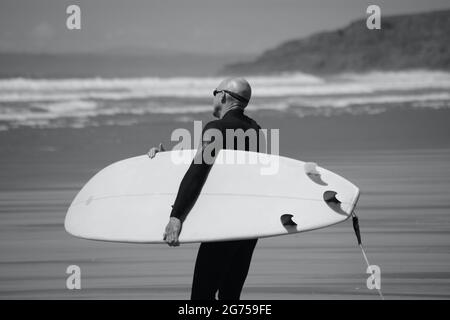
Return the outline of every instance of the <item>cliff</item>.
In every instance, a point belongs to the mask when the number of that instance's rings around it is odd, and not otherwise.
[[[396,70],[415,69],[450,70],[450,10],[408,15],[381,17],[381,30],[367,30],[365,19],[356,21],[345,27],[335,31],[318,33],[303,39],[289,41],[263,53],[253,61],[236,63],[227,65],[222,69],[222,73],[229,74],[266,74],[282,72],[293,72],[298,71],[316,74],[329,74],[343,72],[361,72],[375,70]]]

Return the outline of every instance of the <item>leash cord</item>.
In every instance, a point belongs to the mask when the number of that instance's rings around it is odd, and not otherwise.
[[[359,220],[355,213],[355,211],[353,211],[352,214],[352,218],[353,226],[358,242],[358,244],[361,250],[365,261],[369,270],[371,270],[371,266],[368,259],[363,246],[362,244],[360,231],[359,226]],[[381,299],[384,300],[384,297],[380,288],[377,287],[377,290]]]

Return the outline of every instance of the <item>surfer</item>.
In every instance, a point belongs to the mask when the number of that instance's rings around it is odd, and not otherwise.
[[[181,182],[176,199],[172,207],[170,218],[164,233],[164,239],[170,247],[179,245],[178,238],[184,219],[194,205],[206,180],[212,165],[204,160],[203,154],[208,144],[213,143],[214,139],[207,134],[209,129],[216,129],[220,131],[224,148],[229,148],[226,142],[226,130],[256,130],[257,144],[245,143],[245,151],[259,151],[259,131],[260,127],[255,121],[244,114],[245,109],[249,102],[251,95],[251,88],[248,82],[242,78],[231,78],[222,81],[213,92],[213,115],[218,119],[207,123],[203,129],[202,142],[196,157],[201,157],[200,161],[193,161]],[[222,300],[238,300],[248,273],[253,252],[258,239],[212,242],[201,243],[195,265],[191,295],[191,300],[214,300],[218,291],[218,298]],[[152,159],[158,152],[165,151],[161,143],[158,148],[151,148],[148,154]],[[243,149],[235,141],[232,145],[234,150]]]

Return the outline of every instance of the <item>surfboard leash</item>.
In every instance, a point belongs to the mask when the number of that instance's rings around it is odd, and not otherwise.
[[[359,225],[359,220],[357,216],[356,215],[355,211],[352,211],[352,216],[353,228],[355,232],[357,238],[358,244],[362,252],[365,261],[369,270],[371,270],[371,264],[370,264],[366,254],[365,251],[364,246],[363,248],[361,237]],[[377,287],[377,290],[381,299],[384,300],[384,297],[380,288]]]

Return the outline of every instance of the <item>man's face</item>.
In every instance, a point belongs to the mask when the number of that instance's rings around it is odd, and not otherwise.
[[[222,90],[228,89],[229,85],[229,79],[225,79],[219,84],[215,90],[215,92],[218,92],[214,95],[213,104],[214,109],[213,111],[213,115],[218,118],[220,118],[222,114],[224,106],[225,103],[224,98],[225,93]]]
[[[222,100],[224,92],[218,92],[213,98],[213,116],[220,119],[223,107]],[[220,91],[220,89],[215,89],[218,91]]]

